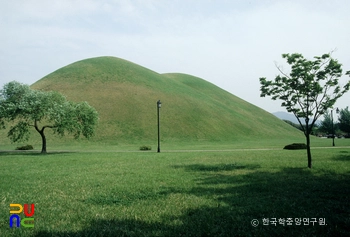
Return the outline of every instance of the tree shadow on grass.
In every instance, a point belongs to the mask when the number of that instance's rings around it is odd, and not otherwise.
[[[110,190],[107,195],[103,195],[99,194],[91,196],[84,200],[83,202],[95,205],[131,205],[136,202],[144,200],[156,200],[170,194],[175,193],[183,193],[181,188],[168,187],[163,189],[161,191],[155,192],[152,190],[140,190],[137,192],[133,192],[117,190]],[[172,166],[173,168],[178,169],[183,169],[187,171],[218,172],[225,171],[231,171],[244,169],[247,170],[252,170],[256,169],[260,167],[259,165],[243,165],[223,163],[223,164],[212,165],[208,165],[198,164],[184,166],[176,165]]]
[[[350,161],[350,152],[348,151],[341,151],[339,152],[340,154],[334,157],[334,160],[341,161]]]
[[[75,151],[54,151],[48,152],[44,154],[43,154],[39,151],[16,151],[18,150],[10,151],[1,151],[0,149],[0,156],[48,156],[64,154],[71,153],[78,153]]]
[[[175,165],[171,167],[178,169],[179,168],[185,169],[186,171],[190,171],[209,172],[213,172],[228,171],[232,171],[242,169],[247,169],[252,170],[260,168],[260,165],[240,165],[236,163],[230,164],[232,163],[221,163],[223,164],[211,165],[196,164],[188,165]]]
[[[52,232],[42,231],[36,232],[35,236],[286,236],[347,236],[350,231],[350,175],[338,174],[324,176],[315,174],[311,170],[304,168],[286,168],[277,172],[271,172],[259,171],[254,168],[245,174],[236,173],[233,167],[229,169],[198,164],[198,165],[181,166],[186,172],[198,172],[202,174],[192,189],[185,190],[170,188],[161,194],[169,195],[175,192],[178,194],[193,195],[213,200],[216,205],[185,209],[180,216],[162,216],[159,221],[153,222],[140,219],[127,219],[123,218],[105,219],[95,218],[90,221],[83,230],[76,232]],[[291,217],[291,225],[280,223],[279,219],[286,220]],[[257,227],[253,227],[251,222],[254,218],[260,222]],[[320,222],[320,218],[325,218],[325,223]],[[263,219],[267,219],[270,221],[263,224]],[[300,223],[294,218],[301,218]],[[278,223],[273,224],[274,217]],[[306,218],[310,221],[318,221],[307,223]],[[224,170],[233,172],[220,172]]]
[[[82,200],[82,202],[95,205],[121,205],[125,206],[132,205],[133,203],[145,200],[156,200],[163,197],[165,193],[158,193],[147,190],[143,191],[141,190],[138,192],[134,192],[122,191],[122,192],[115,190],[111,190],[111,192],[107,195],[94,195],[86,199]]]

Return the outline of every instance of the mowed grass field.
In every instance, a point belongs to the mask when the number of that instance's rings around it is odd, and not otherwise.
[[[41,155],[36,152],[0,152],[0,236],[287,236],[347,236],[350,231],[350,153],[349,140],[343,139],[336,140],[337,148],[321,148],[332,144],[330,139],[316,139],[313,143],[313,168],[308,170],[305,150],[289,151],[277,147],[262,145],[237,146],[229,149],[229,144],[202,145],[192,146],[163,144],[166,149],[159,153],[153,151],[141,152],[126,146],[116,150],[114,146],[105,146],[99,149],[92,146],[70,146],[63,152],[60,146],[47,155]],[[11,203],[28,204],[35,203],[35,228],[9,228],[10,207]],[[276,227],[273,223],[274,217],[277,221]],[[270,149],[258,149],[266,146]]]

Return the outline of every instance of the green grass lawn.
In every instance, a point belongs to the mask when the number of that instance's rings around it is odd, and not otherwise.
[[[346,236],[350,231],[350,147],[313,149],[313,169],[308,169],[305,149],[301,151],[273,150],[253,150],[239,149],[231,151],[211,152],[176,152],[184,145],[174,146],[167,152],[155,153],[156,147],[150,152],[115,152],[113,148],[95,149],[91,151],[76,152],[73,146],[66,152],[54,152],[47,155],[41,155],[36,152],[0,152],[0,236],[286,236]],[[35,203],[35,228],[9,228],[9,203]],[[263,225],[263,219],[283,219],[292,218],[292,225],[273,224]],[[316,217],[317,223],[306,224],[306,220],[298,226],[294,218],[308,218],[312,222]],[[323,145],[332,141],[328,139],[315,142],[316,147]],[[258,227],[253,227],[251,222],[254,218],[259,221]],[[325,225],[320,225],[319,218],[325,218]],[[223,149],[228,148],[227,144],[217,148]],[[206,146],[196,148],[212,148]]]

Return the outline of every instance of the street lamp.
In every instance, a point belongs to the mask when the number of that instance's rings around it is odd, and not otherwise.
[[[159,110],[161,107],[161,102],[159,99],[157,102],[157,113],[158,129],[158,147],[157,151],[159,154],[160,150],[160,123],[159,114]]]

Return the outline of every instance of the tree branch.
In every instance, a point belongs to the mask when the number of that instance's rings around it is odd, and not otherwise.
[[[293,113],[297,119],[302,129],[302,130],[304,133],[305,135],[305,128],[301,122],[300,119],[294,111]]]
[[[283,75],[289,79],[291,79],[290,76],[282,71],[279,66],[278,67],[276,62],[274,62],[274,63],[276,67],[282,75]]]
[[[30,126],[34,126],[34,127],[39,133],[43,132],[45,128],[54,128],[57,126],[47,125],[41,127],[43,128],[39,129],[37,122],[37,120],[35,120],[34,123],[35,124]]]

